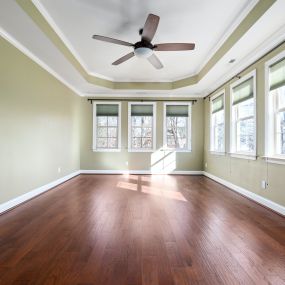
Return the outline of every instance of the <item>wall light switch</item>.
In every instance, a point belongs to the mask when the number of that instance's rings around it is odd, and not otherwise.
[[[61,173],[61,167],[58,167],[58,173]]]
[[[207,161],[205,164],[205,168],[207,168]]]

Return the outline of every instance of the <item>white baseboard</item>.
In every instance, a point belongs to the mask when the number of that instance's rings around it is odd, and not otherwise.
[[[80,171],[76,171],[63,177],[56,180],[40,187],[35,189],[15,198],[4,203],[0,204],[0,214],[7,211],[8,210],[17,206],[22,203],[27,201],[45,192],[74,177],[80,174]]]
[[[284,216],[285,216],[285,207],[261,196],[243,188],[225,180],[214,175],[204,171],[204,173],[203,173],[206,177],[210,178],[234,191],[239,193],[248,198]]]
[[[145,175],[151,175],[149,174],[156,175],[163,175],[167,174],[174,175],[203,175],[203,171],[179,171],[165,172],[161,171],[141,170],[81,170],[81,174],[129,174],[140,175],[138,174]]]

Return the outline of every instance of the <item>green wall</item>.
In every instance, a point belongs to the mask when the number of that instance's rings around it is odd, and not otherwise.
[[[204,99],[205,111],[205,124],[204,167],[205,171],[221,178],[273,201],[281,205],[285,205],[285,165],[281,165],[268,163],[261,157],[264,156],[264,147],[265,141],[264,137],[265,127],[265,82],[264,63],[285,49],[285,44],[282,45],[243,72],[241,75],[244,75],[256,68],[257,92],[257,153],[258,157],[256,161],[238,158],[234,158],[228,155],[215,155],[209,152],[210,146],[210,133],[209,126],[210,120],[209,111],[210,103],[208,99]],[[226,151],[229,152],[229,142],[230,132],[229,128],[230,116],[230,84],[234,82],[234,79],[231,82],[221,86],[218,92],[224,88],[226,92],[225,99],[226,110],[225,112],[226,120]],[[261,189],[261,183],[262,179],[268,181],[268,189]]]
[[[156,138],[157,150],[155,154],[146,152],[128,152],[128,117],[127,102],[122,102],[122,133],[121,152],[92,152],[92,105],[86,99],[82,98],[81,123],[81,169],[88,170],[154,170],[152,171],[163,170],[158,161],[164,160],[166,165],[170,161],[175,161],[172,168],[177,171],[196,171],[203,170],[203,136],[204,138],[203,129],[203,99],[199,99],[192,107],[192,152],[172,154],[171,158],[166,156],[163,151],[160,151],[163,145],[163,102],[157,102]]]
[[[79,137],[79,114],[80,98],[47,72],[6,41],[0,37],[0,204],[80,169]],[[57,172],[60,166],[61,172]]]

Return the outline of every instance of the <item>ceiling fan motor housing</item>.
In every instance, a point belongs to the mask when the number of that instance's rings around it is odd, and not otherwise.
[[[150,57],[153,53],[153,50],[154,46],[149,42],[142,40],[142,41],[135,43],[134,47],[134,51],[135,55],[139,58],[146,58]]]

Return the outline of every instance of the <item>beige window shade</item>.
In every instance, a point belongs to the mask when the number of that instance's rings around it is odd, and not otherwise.
[[[285,58],[283,58],[283,59],[277,62],[270,66],[270,73],[269,77],[270,83],[270,91],[274,90],[280,87],[285,86]]]
[[[247,100],[251,98],[253,98],[254,94],[253,93],[253,77],[251,77],[233,88],[233,105],[235,105]]]

